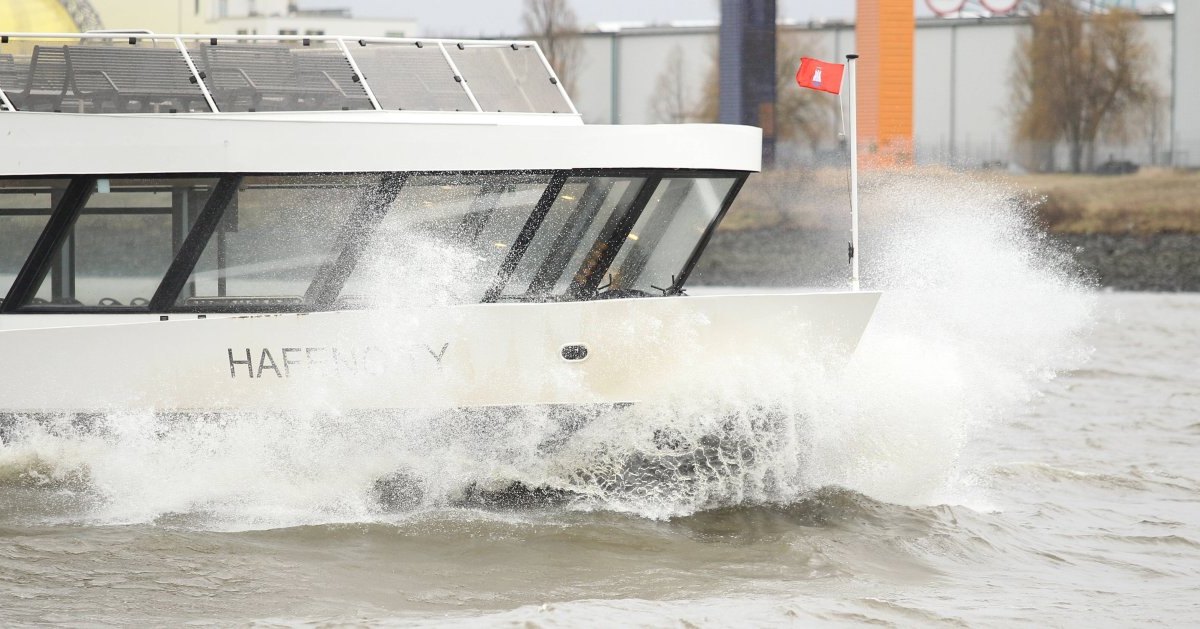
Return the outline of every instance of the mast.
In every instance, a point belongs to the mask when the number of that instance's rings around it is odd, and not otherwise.
[[[848,248],[849,260],[851,267],[851,286],[854,291],[860,290],[860,269],[858,252],[859,248],[859,208],[858,185],[858,159],[856,89],[856,74],[857,54],[846,54],[849,78],[849,107],[850,127],[849,136],[851,215],[851,240]]]

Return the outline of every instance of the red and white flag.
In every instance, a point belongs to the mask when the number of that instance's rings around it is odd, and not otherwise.
[[[806,57],[801,57],[801,64],[796,76],[796,80],[801,87],[837,94],[840,92],[845,65],[843,64],[832,63]]]

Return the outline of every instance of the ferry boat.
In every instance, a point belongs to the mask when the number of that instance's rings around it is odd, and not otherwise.
[[[0,33],[0,413],[345,410],[628,404],[687,393],[685,367],[698,359],[809,348],[836,357],[853,352],[880,295],[863,291],[687,297],[685,288],[706,245],[747,177],[760,169],[761,131],[733,125],[586,125],[535,42],[381,38],[204,36],[106,32],[81,34]]]

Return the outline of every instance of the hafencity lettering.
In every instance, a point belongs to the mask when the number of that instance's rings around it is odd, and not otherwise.
[[[372,346],[354,349],[331,347],[232,348],[226,349],[230,377],[257,379],[267,377],[286,378],[309,373],[319,375],[381,373],[384,366],[404,359],[410,364],[428,360],[434,366],[439,366],[449,347],[449,343],[445,343],[436,349],[428,345],[419,345],[385,348]]]

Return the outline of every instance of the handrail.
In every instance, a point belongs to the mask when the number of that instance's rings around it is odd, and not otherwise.
[[[194,79],[199,86],[209,107],[212,112],[218,112],[220,111],[207,86],[201,74],[196,67],[181,38],[177,37],[174,40],[178,49],[180,50],[191,72]]]

